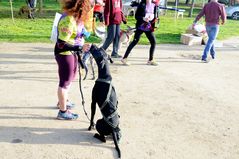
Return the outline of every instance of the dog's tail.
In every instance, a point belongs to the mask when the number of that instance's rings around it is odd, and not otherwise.
[[[114,130],[112,133],[113,139],[115,146],[116,150],[118,153],[118,158],[120,159],[121,157],[121,153],[120,149],[118,145],[118,141],[116,132]]]

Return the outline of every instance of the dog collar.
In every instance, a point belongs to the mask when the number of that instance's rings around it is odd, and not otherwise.
[[[98,82],[102,82],[106,83],[111,84],[111,81],[109,80],[107,80],[99,78],[95,81]]]

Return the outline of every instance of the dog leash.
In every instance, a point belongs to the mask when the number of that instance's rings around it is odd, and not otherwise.
[[[90,121],[90,119],[86,111],[85,106],[85,102],[83,93],[82,89],[82,85],[81,82],[82,84],[81,79],[80,66],[79,67],[79,86],[82,100],[82,104],[83,110],[85,114],[89,121]]]
[[[79,87],[82,100],[82,104],[83,110],[88,120],[90,121],[90,119],[86,111],[85,106],[85,102],[83,93],[82,88],[82,83],[81,85],[82,81],[81,83],[82,79],[80,70],[81,66],[83,67],[81,58],[79,53],[76,53],[76,54],[78,58],[79,68],[78,67],[79,71]]]

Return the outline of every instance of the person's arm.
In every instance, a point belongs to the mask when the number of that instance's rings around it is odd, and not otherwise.
[[[122,0],[120,0],[120,5],[121,13],[121,17],[124,24],[127,24],[127,20],[124,15],[122,11]]]
[[[55,50],[55,52],[59,52],[57,53],[68,51],[80,51],[82,50],[82,46],[76,46],[66,42],[67,41],[64,41],[60,39],[58,39],[56,43]]]
[[[110,0],[106,0],[105,2],[104,13],[105,25],[108,26],[109,24],[110,10]]]
[[[157,20],[159,15],[158,14],[158,6],[155,5],[154,10],[154,17],[153,21],[155,22]]]
[[[221,16],[221,20],[222,20],[221,24],[223,25],[226,21],[227,16],[226,13],[224,5],[223,4],[222,9],[221,13],[222,11]]]
[[[205,5],[199,14],[198,14],[194,21],[194,24],[198,22],[196,21],[199,21],[201,17],[205,15]]]

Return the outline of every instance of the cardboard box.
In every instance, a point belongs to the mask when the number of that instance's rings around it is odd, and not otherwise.
[[[204,36],[204,33],[197,32],[196,30],[188,29],[186,31],[187,34],[192,34],[196,36]]]
[[[182,34],[181,37],[180,41],[182,42],[180,43],[184,43],[183,44],[191,46],[192,45],[201,45],[202,43],[202,37],[197,36],[190,34]]]

